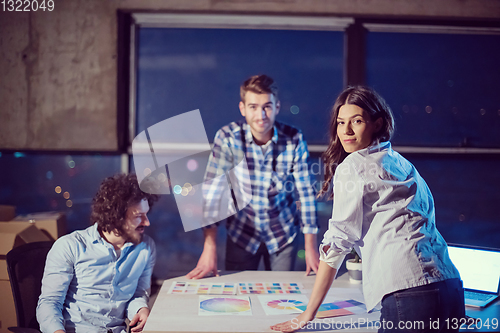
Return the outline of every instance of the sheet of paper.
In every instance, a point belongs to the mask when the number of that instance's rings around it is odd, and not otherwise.
[[[269,282],[239,282],[238,285],[238,290],[240,294],[300,294],[304,293],[304,289],[302,283],[291,283]]]
[[[305,295],[296,295],[284,294],[282,295],[258,295],[259,300],[267,316],[268,315],[273,315],[292,314],[304,312],[296,307],[301,306],[307,306],[308,300]]]
[[[365,303],[363,294],[361,289],[353,288],[331,288],[328,293],[325,299],[337,300],[340,299],[352,299],[358,301],[362,303]],[[378,303],[375,307],[371,312],[371,313],[375,312],[380,311],[381,307],[380,303]]]
[[[322,309],[331,310],[335,310],[330,313],[325,311],[324,315],[329,317],[317,317],[309,324],[312,329],[325,331],[326,330],[360,330],[364,332],[377,332],[380,324],[379,320],[380,316],[380,305],[368,314],[364,305],[364,297],[361,290],[356,288],[331,288],[322,303],[326,306]],[[340,301],[353,300],[356,305],[352,307],[340,304],[339,309],[327,309],[332,306],[326,305]],[[343,311],[348,311],[353,314],[339,314]],[[355,302],[363,303],[361,306]],[[301,309],[301,306],[296,307]]]
[[[235,295],[237,291],[237,286],[233,283],[212,283],[194,282],[190,281],[186,282],[178,281],[174,281],[171,286],[168,292],[170,294],[188,294],[211,295]]]
[[[234,296],[228,297],[206,296],[199,296],[199,304],[198,315],[203,316],[233,315],[241,315],[252,316],[251,304],[248,296]]]
[[[361,289],[339,288],[331,288],[325,298],[317,313],[316,318],[327,318],[352,315],[366,315],[367,313],[363,295]],[[306,309],[306,306],[297,306],[297,308],[303,311]],[[380,306],[377,306],[371,313],[380,311]]]
[[[366,308],[364,304],[358,301],[351,299],[332,299],[327,297],[320,306],[316,315],[316,318],[325,318],[343,316],[366,313]],[[300,305],[296,307],[300,310],[305,311],[307,306],[305,305]]]

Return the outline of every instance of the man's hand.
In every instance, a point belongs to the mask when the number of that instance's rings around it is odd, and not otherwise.
[[[218,276],[217,265],[217,257],[216,236],[217,228],[211,228],[207,229],[204,229],[204,233],[205,239],[204,248],[196,267],[190,272],[185,276],[189,279],[199,279],[204,277],[211,272],[214,276]]]
[[[131,328],[131,332],[141,332],[143,329],[150,312],[149,308],[143,307],[136,313],[130,322],[129,325]]]
[[[216,249],[212,250],[208,249],[204,249],[201,255],[196,267],[190,272],[185,276],[189,279],[199,279],[205,277],[208,273],[212,272],[214,276],[218,276],[217,269],[217,258]]]
[[[310,274],[311,270],[317,273],[319,265],[319,255],[317,243],[316,238],[316,234],[304,234],[305,244],[305,249],[306,271],[306,276]]]

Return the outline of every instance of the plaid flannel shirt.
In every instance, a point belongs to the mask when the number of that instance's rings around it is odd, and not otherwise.
[[[236,243],[251,253],[255,254],[261,243],[265,243],[270,254],[275,253],[293,241],[297,234],[299,225],[304,234],[314,234],[318,233],[315,193],[308,165],[309,155],[306,143],[300,131],[290,126],[275,121],[273,140],[264,154],[262,148],[254,142],[250,128],[245,120],[237,122],[233,122],[219,130],[216,134],[212,151],[208,163],[205,175],[204,196],[204,219],[208,229],[212,224],[221,220],[221,210],[228,212],[226,223],[229,237]],[[246,171],[233,173],[232,178],[233,192],[235,182],[248,193],[249,203],[238,211],[234,207],[233,200],[222,200],[230,196],[227,189],[228,172],[235,168],[246,156]],[[300,210],[296,205],[300,201]]]

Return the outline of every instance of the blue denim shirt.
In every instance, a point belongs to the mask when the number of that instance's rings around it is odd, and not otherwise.
[[[459,274],[449,258],[446,242],[436,228],[433,197],[428,186],[412,164],[392,149],[389,141],[351,153],[337,168],[334,177],[334,199],[332,217],[320,248],[320,259],[334,268],[339,268],[346,254],[354,247],[362,259],[363,291],[367,309],[371,310],[387,293],[453,278],[459,278]],[[326,252],[322,249],[327,245],[330,246]]]
[[[156,254],[154,241],[146,235],[140,244],[126,243],[118,255],[113,246],[101,237],[96,224],[86,229],[74,232],[58,239],[48,254],[42,284],[42,289],[37,308],[37,318],[42,332],[47,333],[62,330],[69,332],[106,332],[110,330],[116,333],[125,331],[125,318],[126,310],[130,320],[141,307],[148,307],[150,284]]]

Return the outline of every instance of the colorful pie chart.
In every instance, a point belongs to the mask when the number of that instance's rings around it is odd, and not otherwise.
[[[204,310],[212,312],[225,313],[231,313],[242,312],[250,310],[250,305],[249,301],[240,299],[230,298],[210,298],[212,299],[205,300],[200,303],[200,308]]]
[[[277,299],[279,300],[274,300],[267,303],[267,306],[278,309],[285,310],[297,310],[296,306],[302,305],[306,305],[302,302],[297,300],[281,299]]]

